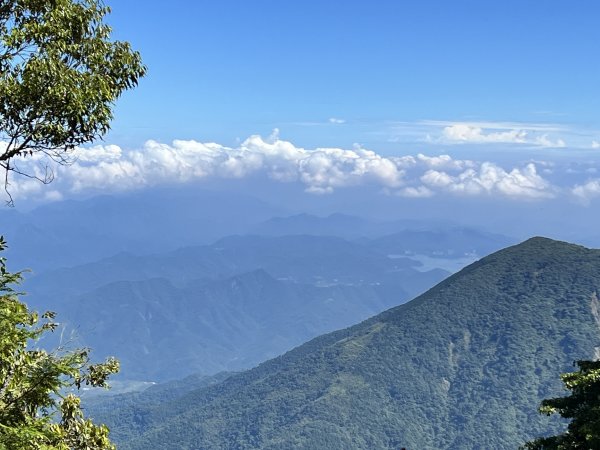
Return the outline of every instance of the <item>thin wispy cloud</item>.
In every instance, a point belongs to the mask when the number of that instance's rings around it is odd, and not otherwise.
[[[387,142],[419,141],[424,142],[431,146],[442,145],[473,144],[482,145],[482,149],[487,145],[493,145],[497,147],[500,144],[542,149],[551,148],[589,148],[589,140],[585,141],[585,137],[590,136],[591,130],[574,129],[570,126],[552,123],[539,123],[517,122],[421,120],[413,122],[389,122],[379,134],[388,133]]]
[[[545,133],[556,132],[562,132],[569,131],[570,127],[563,125],[552,123],[530,122],[491,121],[455,121],[433,120],[423,120],[416,122],[419,124],[439,128],[443,128],[459,124],[462,124],[483,129],[504,130],[514,130],[516,129],[533,132],[541,132]]]
[[[342,118],[336,117],[330,117],[325,120],[315,120],[297,121],[284,123],[282,124],[286,126],[309,127],[319,127],[335,125],[342,125],[347,123],[347,120]]]
[[[484,129],[476,126],[462,123],[444,127],[442,133],[442,139],[449,142],[484,143],[527,143],[527,132],[523,130],[517,129],[502,131],[484,131]]]
[[[562,148],[566,146],[565,140],[559,138],[551,138],[546,131],[557,130],[550,127],[545,128],[538,125],[527,127],[512,128],[505,124],[483,124],[461,123],[455,123],[450,125],[444,126],[438,139],[440,142],[447,143],[498,144],[523,144],[548,148]],[[540,134],[543,129],[544,133]]]

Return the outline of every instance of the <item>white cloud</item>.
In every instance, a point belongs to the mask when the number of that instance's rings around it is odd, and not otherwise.
[[[459,120],[420,120],[416,121],[386,121],[380,124],[380,128],[369,133],[380,139],[392,143],[428,144],[429,148],[439,145],[482,144],[498,146],[502,144],[518,146],[528,148],[555,148],[588,149],[596,143],[600,145],[597,130],[586,126],[561,123],[484,121]]]
[[[371,151],[359,149],[354,151],[331,148],[327,148],[310,151],[303,150],[301,156],[296,161],[299,178],[308,188],[309,192],[331,192],[334,188],[360,184],[364,179],[388,187],[395,187],[401,185],[402,171],[390,160],[380,156]]]
[[[504,131],[492,131],[486,132],[483,128],[465,123],[458,123],[443,128],[442,135],[445,140],[450,141],[455,141],[477,143],[527,143],[527,131],[517,129]]]
[[[429,186],[439,188],[444,188],[450,186],[454,183],[455,178],[446,173],[435,170],[428,170],[421,178],[422,182]]]
[[[591,146],[594,149],[599,149],[600,147],[600,142],[593,140]]]
[[[464,122],[437,120],[424,120],[417,123],[421,125],[435,128],[453,126],[459,124],[464,124],[475,127],[484,129],[505,130],[523,130],[529,132],[541,132],[545,133],[554,132],[561,132],[568,131],[568,128],[559,124],[547,123],[515,122],[489,121],[474,121]]]
[[[442,155],[430,157],[422,154],[418,154],[417,158],[420,162],[424,163],[427,167],[439,169],[454,170],[461,170],[467,167],[474,167],[474,162],[467,160],[457,160],[448,155]]]
[[[367,184],[378,186],[390,193],[406,197],[423,198],[442,193],[451,193],[455,195],[496,195],[525,199],[551,197],[555,192],[554,187],[537,173],[534,162],[520,168],[505,169],[493,163],[456,159],[448,155],[429,156],[422,154],[399,156],[385,156],[356,145],[353,149],[329,148],[304,149],[279,138],[277,129],[267,139],[255,134],[233,147],[190,140],[175,140],[170,144],[149,140],[139,149],[123,149],[114,145],[97,146],[77,150],[75,163],[67,167],[57,166],[55,181],[48,199],[57,200],[72,193],[96,191],[122,191],[160,185],[194,182],[200,180],[257,177],[267,177],[275,182],[288,183],[301,183],[309,194],[329,194],[338,189]],[[42,198],[47,188],[32,180],[15,178],[13,190],[17,197],[29,197]],[[40,170],[38,161],[24,160],[22,164],[30,164],[29,169]]]
[[[441,143],[452,144],[461,143],[484,144],[517,144],[548,148],[561,148],[567,146],[563,138],[552,138],[548,133],[562,130],[561,128],[540,124],[497,123],[475,122],[458,122],[454,123],[446,122],[431,122],[426,122],[431,126],[443,126],[438,137],[432,137],[431,133],[427,133],[427,141],[433,143]]]
[[[408,169],[417,167],[426,168],[445,169],[454,171],[459,170],[463,170],[468,167],[473,167],[475,163],[469,160],[461,160],[452,158],[450,155],[444,154],[436,156],[428,156],[420,153],[414,156],[412,155],[407,155],[400,157],[390,157],[389,159],[395,163],[399,168]]]
[[[395,163],[397,167],[404,169],[407,169],[415,167],[418,163],[417,159],[415,156],[409,155],[404,155],[406,156],[396,157],[391,157],[390,159]]]
[[[332,117],[328,119],[329,123],[336,124],[343,124],[347,122],[345,121],[347,120],[338,118]]]
[[[451,175],[445,172],[430,169],[421,176],[420,181],[430,188],[445,192],[462,195],[470,195],[493,194],[516,198],[549,198],[554,196],[550,183],[537,174],[536,166],[532,162],[521,168],[515,168],[508,172],[491,162],[484,162],[476,169],[470,168],[457,175]]]
[[[560,139],[560,138],[553,141],[549,138],[547,134],[542,134],[544,135],[538,136],[535,138],[534,143],[540,146],[550,148],[562,148],[566,147],[566,144],[564,140]]]
[[[596,178],[587,181],[586,183],[579,185],[579,184],[574,186],[571,191],[574,196],[580,201],[585,204],[589,203],[591,199],[595,198],[600,196],[600,178]]]
[[[122,151],[120,147],[116,145],[97,145],[84,149],[79,148],[73,153],[73,157],[80,162],[114,161],[119,159],[122,155]]]
[[[170,145],[151,140],[146,142],[142,149],[124,150],[115,145],[97,146],[77,150],[75,162],[67,168],[57,167],[62,187],[74,192],[79,192],[89,189],[125,190],[168,183],[181,183],[213,177],[228,178],[241,178],[261,173],[277,181],[286,182],[299,181],[305,185],[308,193],[330,193],[336,188],[365,183],[372,183],[387,187],[399,187],[402,183],[403,170],[390,159],[368,150],[357,148],[350,150],[335,148],[319,148],[312,150],[303,149],[279,138],[278,129],[265,139],[255,134],[233,149],[216,143],[176,140]],[[24,182],[19,191],[25,194],[32,192],[36,185]]]

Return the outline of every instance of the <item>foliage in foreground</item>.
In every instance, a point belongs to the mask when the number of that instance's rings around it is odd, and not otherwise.
[[[549,415],[557,413],[564,418],[571,419],[566,432],[555,436],[540,438],[526,444],[525,449],[538,450],[600,449],[600,361],[587,361],[581,360],[576,363],[579,368],[576,372],[563,374],[561,378],[566,388],[571,391],[572,395],[544,400],[541,405],[540,412]]]
[[[48,182],[52,180],[52,173],[37,170],[33,173],[23,173],[17,164],[25,157],[48,158],[59,163],[69,162],[69,151],[80,145],[94,141],[108,131],[113,114],[112,107],[117,98],[125,91],[136,86],[139,80],[147,72],[139,53],[132,50],[128,42],[111,41],[111,29],[103,20],[110,11],[101,0],[7,0],[0,2],[0,139],[6,144],[0,151],[0,166],[7,172],[12,171]]]
[[[19,293],[12,287],[21,281],[21,272],[12,273],[7,270],[5,258],[0,258],[0,449],[89,450],[115,449],[108,437],[108,428],[84,418],[80,405],[80,399],[74,394],[65,392],[85,385],[106,387],[106,380],[109,375],[118,371],[118,362],[112,358],[101,364],[90,364],[87,349],[49,352],[35,347],[36,342],[46,333],[57,327],[53,320],[55,314],[49,311],[40,317],[19,300]],[[0,251],[5,249],[4,239],[0,236]]]

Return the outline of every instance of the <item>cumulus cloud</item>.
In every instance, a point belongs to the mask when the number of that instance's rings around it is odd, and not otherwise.
[[[338,118],[332,117],[328,119],[329,123],[336,124],[342,124],[346,123],[346,120]]]
[[[83,152],[82,149],[78,149],[75,154],[75,158],[81,162],[115,161],[121,158],[122,154],[122,151],[120,147],[116,145],[97,145],[85,149]]]
[[[423,184],[430,188],[456,194],[474,195],[487,194],[497,194],[508,197],[529,198],[549,198],[554,196],[550,183],[539,175],[534,164],[530,163],[522,168],[514,168],[509,172],[491,162],[484,162],[476,169],[470,168],[456,175],[451,175],[445,172],[431,169],[424,173],[420,179]]]
[[[305,185],[307,192],[316,193],[329,193],[338,188],[365,183],[372,183],[386,187],[395,188],[402,184],[403,170],[390,159],[360,147],[351,150],[336,148],[320,148],[309,150],[295,146],[290,142],[281,140],[276,129],[267,139],[257,135],[251,136],[235,148],[213,143],[203,143],[191,140],[176,140],[169,144],[148,140],[141,149],[124,150],[115,145],[97,146],[77,150],[74,154],[74,163],[67,168],[57,167],[62,187],[74,192],[79,192],[91,189],[125,190],[169,183],[181,183],[210,178],[242,178],[256,174],[264,174],[271,179],[281,182],[299,182]],[[23,181],[18,190],[24,197],[37,191],[37,184]]]
[[[600,179],[598,178],[589,180],[583,184],[578,184],[574,186],[571,190],[572,194],[580,201],[585,204],[589,203],[591,199],[595,198],[600,196]]]
[[[416,155],[407,155],[399,157],[389,157],[398,167],[405,169],[418,168],[430,168],[443,169],[452,171],[459,170],[463,170],[468,167],[474,167],[475,165],[474,161],[455,159],[449,155],[445,154],[434,156],[428,156],[420,153]]]
[[[437,169],[456,170],[462,170],[469,167],[475,167],[475,162],[468,160],[460,160],[454,159],[448,155],[444,155],[434,156],[430,157],[422,154],[418,154],[417,159],[428,167]]]
[[[597,149],[600,148],[600,142],[593,140],[591,146],[593,149]]]
[[[250,177],[265,177],[279,183],[299,183],[310,194],[328,194],[345,187],[369,184],[395,195],[416,198],[425,198],[440,194],[465,195],[499,195],[514,198],[546,198],[554,195],[554,187],[538,174],[534,162],[523,167],[506,169],[490,162],[480,162],[453,158],[449,155],[428,156],[423,154],[396,156],[385,156],[356,145],[353,149],[331,148],[304,149],[280,138],[277,129],[268,138],[254,135],[235,146],[230,147],[215,143],[204,143],[192,140],[175,140],[170,144],[149,140],[139,149],[124,149],[115,145],[101,145],[77,150],[74,155],[74,163],[67,167],[56,167],[56,179],[48,195],[49,188],[33,180],[23,179],[15,180],[13,192],[19,197],[41,197],[45,195],[51,200],[58,200],[69,194],[96,191],[122,191],[154,186],[217,179],[240,179]],[[31,160],[24,160],[23,164],[32,164]]]

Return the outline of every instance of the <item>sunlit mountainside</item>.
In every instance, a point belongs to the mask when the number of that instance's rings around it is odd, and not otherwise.
[[[227,448],[290,449],[294,448],[369,449],[373,448],[470,449],[515,448],[533,437],[562,429],[561,422],[538,414],[537,406],[542,399],[563,393],[556,372],[569,371],[574,360],[594,357],[600,347],[600,326],[598,294],[600,274],[600,251],[542,238],[535,238],[493,254],[462,270],[410,302],[377,315],[353,327],[319,337],[252,370],[233,375],[215,385],[164,398],[151,391],[138,397],[118,397],[95,405],[91,414],[111,425],[115,439],[126,449]]]

